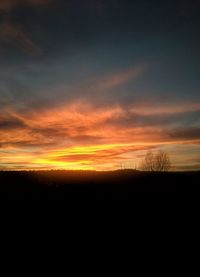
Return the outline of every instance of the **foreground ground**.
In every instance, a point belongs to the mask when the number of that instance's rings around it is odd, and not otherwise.
[[[121,170],[123,171],[104,172],[80,171],[76,172],[66,171],[47,171],[17,172],[5,171],[0,172],[0,194],[23,194],[27,195],[44,194],[79,195],[91,193],[98,196],[105,195],[129,195],[136,192],[193,192],[197,191],[200,178],[200,172],[165,173],[147,173],[130,170]]]

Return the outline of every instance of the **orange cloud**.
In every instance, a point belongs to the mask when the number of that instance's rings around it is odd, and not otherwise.
[[[142,65],[126,70],[112,74],[109,75],[104,78],[100,79],[96,84],[96,87],[100,89],[113,89],[122,85],[128,82],[129,81],[133,81],[135,80],[143,74],[146,68],[146,66],[145,65]]]
[[[162,147],[166,145],[175,145],[192,144],[199,145],[200,141],[200,130],[196,127],[189,128],[183,130],[179,128],[174,129],[170,127],[163,125],[162,120],[167,124],[168,117],[163,119],[162,118],[163,114],[156,111],[154,118],[153,113],[150,107],[151,116],[142,115],[143,110],[141,108],[139,116],[132,111],[133,107],[125,108],[120,106],[102,107],[95,107],[89,103],[79,102],[75,102],[70,104],[66,104],[61,107],[57,108],[44,109],[39,112],[30,111],[25,113],[17,111],[11,108],[4,112],[4,116],[0,116],[0,164],[6,168],[15,168],[24,166],[25,168],[84,169],[99,169],[103,170],[119,168],[120,164],[130,160],[134,163],[138,164],[140,159],[138,157],[143,155],[146,150],[153,147]],[[184,112],[179,114],[182,117],[187,107],[183,107]],[[160,119],[155,124],[156,118]],[[147,124],[143,121],[147,120]]]

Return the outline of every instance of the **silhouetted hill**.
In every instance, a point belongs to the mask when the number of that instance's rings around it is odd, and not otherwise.
[[[91,193],[96,196],[130,195],[137,192],[193,192],[197,191],[199,183],[200,172],[177,172],[161,173],[141,172],[133,170],[121,170],[110,172],[82,171],[59,171],[22,171],[18,172],[14,171],[4,171],[0,172],[0,194],[14,194],[37,195],[50,194],[73,195],[71,194],[79,195]]]

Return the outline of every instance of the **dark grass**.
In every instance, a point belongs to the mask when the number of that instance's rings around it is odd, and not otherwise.
[[[0,194],[17,195],[15,194],[30,195],[86,195],[91,194],[97,196],[112,196],[116,195],[121,196],[130,196],[136,193],[141,193],[174,192],[178,193],[197,192],[200,182],[200,172],[177,172],[159,173],[141,172],[133,170],[118,170],[120,171],[106,172],[84,171],[22,171],[18,172],[14,171],[0,171]]]

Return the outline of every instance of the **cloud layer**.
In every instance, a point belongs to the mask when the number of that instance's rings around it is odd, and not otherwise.
[[[200,144],[200,109],[192,112],[188,106],[188,111],[184,109],[178,112],[164,113],[155,113],[150,109],[147,116],[147,106],[144,111],[140,108],[138,113],[134,112],[134,107],[125,110],[122,106],[96,107],[88,103],[80,102],[76,102],[55,108],[40,110],[40,113],[34,112],[19,113],[14,110],[10,110],[0,118],[0,138],[1,152],[6,151],[6,154],[2,155],[7,163],[12,159],[13,153],[21,162],[28,163],[32,166],[56,168],[74,167],[80,169],[109,169],[119,167],[119,165],[127,159],[127,154],[129,160],[134,160],[138,163],[136,156],[145,150],[166,145],[176,146],[182,144]]]
[[[0,7],[0,169],[34,169],[38,168],[91,169],[103,170],[120,168],[125,163],[133,165],[138,164],[148,149],[162,149],[169,152],[175,169],[199,168],[200,136],[200,99],[199,90],[200,86],[199,75],[200,44],[199,33],[200,24],[199,9],[199,1],[164,1],[128,0],[118,1],[108,0],[86,1],[72,0],[0,0]]]

